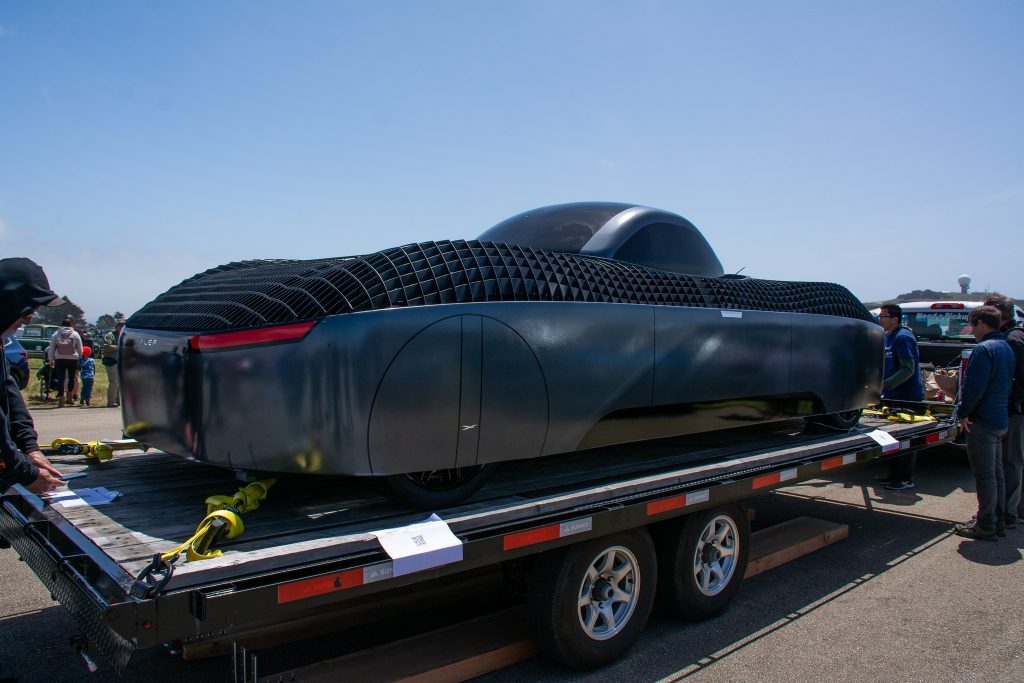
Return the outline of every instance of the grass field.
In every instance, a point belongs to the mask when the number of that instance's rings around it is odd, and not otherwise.
[[[30,375],[29,382],[22,394],[27,406],[32,410],[49,409],[59,407],[55,392],[51,392],[49,401],[42,400],[40,396],[41,380],[37,378],[37,374],[43,363],[41,358],[29,358]],[[105,407],[108,382],[106,367],[97,359],[91,403],[91,407]]]

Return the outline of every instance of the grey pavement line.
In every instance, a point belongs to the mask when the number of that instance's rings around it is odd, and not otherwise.
[[[660,679],[655,683],[674,683],[699,672],[705,669],[765,637],[777,631],[854,590],[883,575],[900,564],[951,537],[953,532],[947,532],[889,562],[884,569],[874,573],[867,573],[843,586],[751,634],[710,655],[703,658],[674,673]]]

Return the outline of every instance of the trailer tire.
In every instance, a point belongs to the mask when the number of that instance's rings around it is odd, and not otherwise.
[[[642,528],[618,533],[545,553],[539,556],[530,576],[529,603],[532,629],[537,646],[547,657],[573,668],[584,670],[602,666],[615,660],[628,650],[643,631],[652,609],[657,579],[657,557],[649,532]]]
[[[699,621],[722,613],[739,589],[749,560],[750,528],[748,519],[743,505],[731,504],[694,514],[662,524],[655,530],[659,564],[658,603],[676,617],[691,621]]]

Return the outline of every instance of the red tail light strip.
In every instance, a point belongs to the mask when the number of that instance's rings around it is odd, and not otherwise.
[[[299,323],[224,333],[205,335],[198,335],[190,337],[189,342],[191,349],[198,351],[216,350],[234,347],[298,340],[304,337],[314,326],[316,322]]]
[[[503,540],[503,546],[505,551],[511,550],[553,540],[575,534],[592,531],[593,517],[584,518],[515,533],[504,535]]]
[[[382,580],[393,577],[393,565],[391,561],[387,562],[349,570],[324,576],[316,577],[279,585],[277,592],[277,604],[282,604],[326,594]]]

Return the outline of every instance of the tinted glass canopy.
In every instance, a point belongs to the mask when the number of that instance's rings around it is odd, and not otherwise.
[[[522,213],[505,220],[481,234],[479,240],[563,253],[572,253],[609,258],[670,272],[720,278],[724,273],[721,263],[700,231],[690,222],[678,215],[652,208],[623,203],[601,202],[583,202],[543,207]]]

